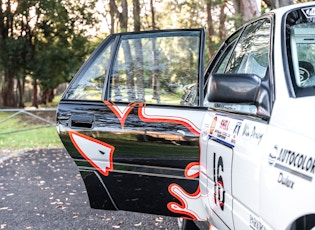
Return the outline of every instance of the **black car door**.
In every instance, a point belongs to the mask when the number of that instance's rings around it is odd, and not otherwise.
[[[198,213],[199,191],[198,179],[199,155],[198,138],[204,114],[206,109],[201,106],[203,98],[203,63],[204,29],[153,31],[149,32],[113,34],[104,40],[78,72],[63,95],[57,110],[57,129],[64,146],[77,165],[87,188],[91,207],[100,209],[123,210],[174,216],[182,216],[195,219],[203,219],[202,214]]]

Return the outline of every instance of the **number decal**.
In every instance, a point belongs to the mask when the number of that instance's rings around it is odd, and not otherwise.
[[[225,194],[223,178],[222,177],[221,172],[225,172],[224,171],[223,159],[220,155],[218,161],[216,161],[216,154],[214,151],[213,156],[213,164],[214,182],[214,202],[215,204],[220,206],[221,210],[224,211]]]

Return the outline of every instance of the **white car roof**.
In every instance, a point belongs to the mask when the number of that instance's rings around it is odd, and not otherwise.
[[[292,9],[308,7],[313,6],[315,6],[315,1],[311,1],[313,2],[308,2],[304,3],[294,4],[278,8],[271,11],[272,12],[276,13],[277,14],[282,15],[288,11],[292,10]],[[315,16],[315,12],[314,10],[314,14]]]

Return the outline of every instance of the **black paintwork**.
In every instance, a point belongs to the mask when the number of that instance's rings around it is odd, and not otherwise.
[[[57,123],[60,130],[60,136],[67,150],[78,166],[88,191],[91,207],[111,210],[116,209],[174,216],[178,215],[167,210],[167,204],[177,200],[168,191],[168,186],[173,183],[177,183],[190,193],[194,193],[198,187],[198,180],[185,178],[184,172],[187,165],[192,162],[199,162],[198,136],[190,132],[186,126],[173,123],[153,122],[147,123],[140,120],[137,113],[138,106],[134,107],[127,117],[123,130],[119,120],[104,102],[70,101],[63,100],[59,105],[57,115]],[[69,130],[76,131],[116,147],[113,156],[114,170],[107,176],[102,175],[85,159],[81,155],[73,145],[68,134]],[[175,130],[182,130],[187,134],[183,136]],[[183,109],[174,107],[169,109]],[[74,117],[76,121],[72,122]]]

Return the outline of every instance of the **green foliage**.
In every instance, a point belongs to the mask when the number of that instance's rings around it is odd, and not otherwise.
[[[93,37],[90,33],[91,27],[95,31],[107,23],[108,31],[98,30],[98,36],[105,38],[108,32],[130,31],[134,29],[133,21],[139,19],[132,16],[133,7],[138,4],[140,8],[138,13],[141,19],[140,24],[141,30],[160,29],[205,27],[207,32],[205,54],[205,63],[210,58],[226,36],[230,34],[244,22],[242,12],[238,13],[234,4],[240,1],[216,0],[154,0],[146,1],[124,0],[91,0],[87,1],[77,0],[2,0],[0,16],[0,73],[4,80],[2,84],[3,89],[2,96],[8,94],[8,98],[16,96],[12,94],[15,90],[12,79],[20,79],[22,83],[28,75],[39,83],[42,93],[51,91],[63,82],[69,82],[84,61],[100,41],[98,37]],[[262,0],[262,12],[275,8],[275,2]],[[293,3],[304,2],[309,0],[295,0]],[[129,28],[118,28],[124,24]],[[100,16],[104,17],[101,25]],[[180,72],[185,73],[185,69],[183,68]],[[116,10],[111,10],[114,4]],[[104,6],[98,7],[101,2]],[[189,53],[186,60],[189,61]]]
[[[92,15],[91,11],[95,5],[95,1],[89,1],[87,6],[85,2],[79,1],[51,1],[41,0],[41,4],[43,12],[40,12],[39,16],[43,15],[43,19],[38,26],[41,32],[38,36],[37,46],[35,48],[37,54],[34,58],[33,75],[34,78],[39,80],[41,87],[43,91],[56,88],[60,83],[69,81],[80,66],[91,51],[88,47],[88,37],[86,36],[84,27],[96,22]]]
[[[39,82],[43,92],[56,88],[60,83],[69,81],[74,74],[82,64],[91,51],[89,44],[87,33],[88,28],[99,21],[93,14],[96,0],[86,1],[74,0],[76,1],[50,0],[7,0],[2,3],[0,22],[0,73],[4,73],[4,79],[8,82],[12,79],[25,79],[28,75]],[[8,84],[5,82],[3,84],[12,88],[6,90],[9,93],[14,91],[13,84]]]

